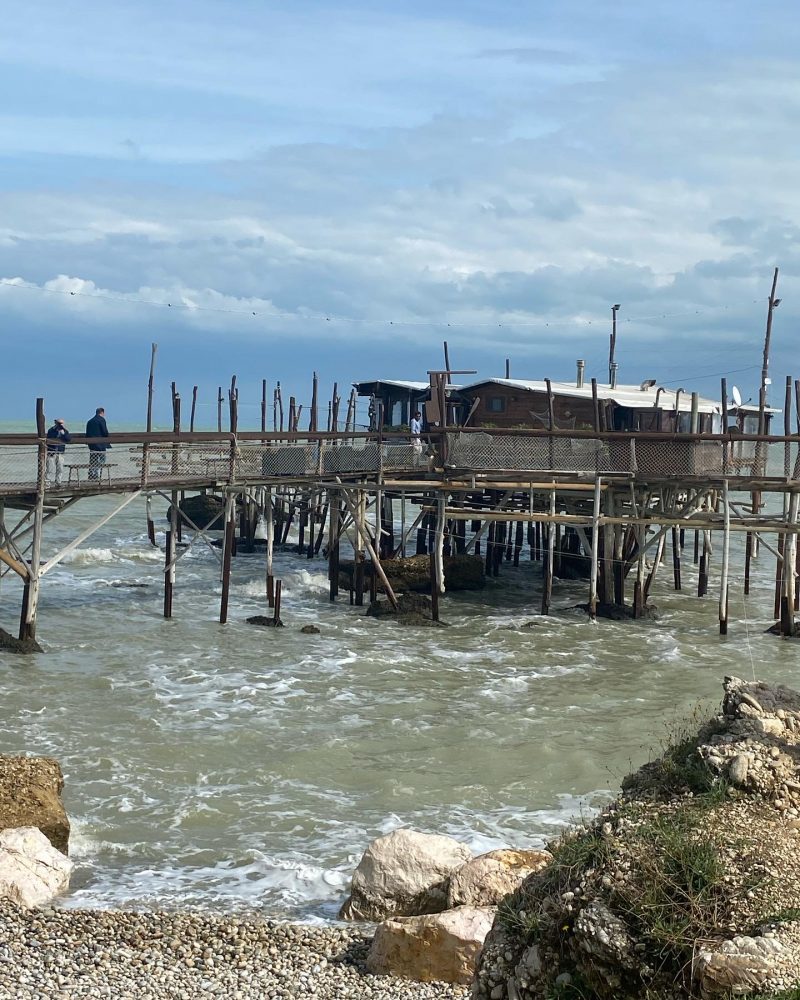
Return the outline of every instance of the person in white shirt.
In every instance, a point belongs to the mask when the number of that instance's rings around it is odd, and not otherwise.
[[[415,457],[415,465],[419,458],[422,453],[422,445],[421,438],[422,426],[421,413],[417,410],[411,418],[410,425],[411,439]]]

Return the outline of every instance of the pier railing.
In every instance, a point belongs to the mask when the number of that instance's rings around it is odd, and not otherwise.
[[[800,438],[733,435],[647,433],[637,432],[539,432],[463,429],[446,434],[445,464],[450,469],[480,472],[530,472],[580,474],[616,474],[658,479],[675,479],[773,476],[793,479],[800,471]]]
[[[262,434],[257,432],[225,433],[129,433],[113,435],[101,462],[86,447],[93,442],[77,434],[62,456],[61,489],[70,493],[95,492],[106,489],[149,489],[178,485],[184,488],[314,479],[322,481],[343,477],[411,474],[419,478],[440,468],[455,474],[492,475],[510,473],[537,475],[623,475],[648,480],[800,478],[800,436],[709,435],[626,432],[537,431],[484,429],[433,431],[415,443],[406,435],[373,433]],[[49,470],[49,489],[55,489],[56,465],[40,471],[40,463],[46,461],[45,440],[34,435],[0,435],[0,495],[34,493]]]

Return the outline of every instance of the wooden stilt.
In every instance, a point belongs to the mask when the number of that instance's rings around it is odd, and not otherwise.
[[[44,518],[44,506],[46,486],[46,424],[43,398],[36,398],[36,418],[38,442],[37,489],[32,531],[31,555],[27,581],[24,587],[23,604],[19,639],[24,640],[36,640],[36,624],[40,587],[41,550]]]
[[[710,543],[710,532],[705,530],[702,532],[703,538],[702,554],[700,558],[698,578],[698,587],[697,596],[702,597],[707,594],[708,586],[709,564],[711,546]]]
[[[545,615],[549,614],[552,597],[554,554],[555,540],[554,521],[548,525],[547,538],[547,552],[544,564],[544,579],[542,596],[541,613]],[[554,488],[550,494],[550,515],[554,519],[556,511],[556,492]]]
[[[784,636],[791,637],[796,634],[796,629],[794,617],[796,590],[796,581],[795,574],[797,559],[797,535],[795,531],[787,532],[784,547],[784,592],[781,611],[781,631]],[[798,508],[798,492],[792,492],[789,502],[787,518],[789,527],[794,528],[797,522]]]
[[[728,612],[729,598],[728,594],[729,586],[728,580],[729,572],[730,538],[730,511],[728,483],[726,479],[723,483],[723,511],[724,521],[722,559],[720,578],[719,621],[720,635],[728,635]]]
[[[590,576],[589,611],[591,620],[596,620],[598,600],[598,570],[600,535],[600,528],[599,521],[601,509],[601,480],[599,476],[595,480],[593,501]]]
[[[146,519],[148,540],[152,546],[156,547],[156,542],[155,527],[152,515],[152,497],[148,492],[146,499]]]
[[[773,610],[775,619],[779,620],[781,616],[781,598],[783,591],[784,563],[784,558],[785,534],[779,532],[777,540],[777,549],[775,573],[774,606]]]
[[[662,562],[666,539],[666,534],[662,533],[657,542],[653,562],[645,583],[644,592],[644,602],[643,607],[646,607],[652,587],[655,582],[658,570]]]
[[[232,494],[228,494],[226,501],[225,533],[224,540],[222,571],[222,588],[219,620],[221,624],[227,623],[230,585],[232,554],[236,528],[235,519],[235,509],[234,498]]]
[[[523,543],[524,531],[524,523],[520,521],[516,523],[513,556],[513,564],[515,567],[519,567],[520,555]]]
[[[681,544],[679,538],[679,532],[677,527],[672,527],[671,532],[673,567],[674,588],[677,592],[681,590]]]
[[[636,524],[635,528],[637,543],[637,561],[636,578],[634,586],[634,618],[638,619],[644,616],[646,598],[645,591],[645,564],[646,526]]]
[[[335,601],[339,591],[340,536],[341,528],[341,515],[339,498],[337,493],[330,491],[329,498],[330,515],[329,522],[329,551],[328,555],[329,563],[328,571],[329,581],[329,598],[331,602]]]
[[[266,489],[265,506],[266,536],[266,588],[268,605],[270,608],[274,607],[274,585],[273,562],[275,527],[272,486]]]

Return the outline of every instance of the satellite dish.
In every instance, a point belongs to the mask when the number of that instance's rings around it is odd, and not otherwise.
[[[736,407],[740,407],[742,404],[742,399],[740,391],[737,386],[734,385],[731,392],[732,400]]]

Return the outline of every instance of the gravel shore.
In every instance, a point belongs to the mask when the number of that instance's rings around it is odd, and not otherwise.
[[[216,996],[231,1000],[283,1000],[310,997],[326,1000],[464,1000],[471,992],[469,988],[435,983],[421,984],[367,973],[364,966],[371,935],[359,929],[297,925],[250,917],[193,913],[73,910],[23,910],[0,902],[0,1000],[52,1000],[56,998],[113,998],[117,1000],[190,1000]]]

